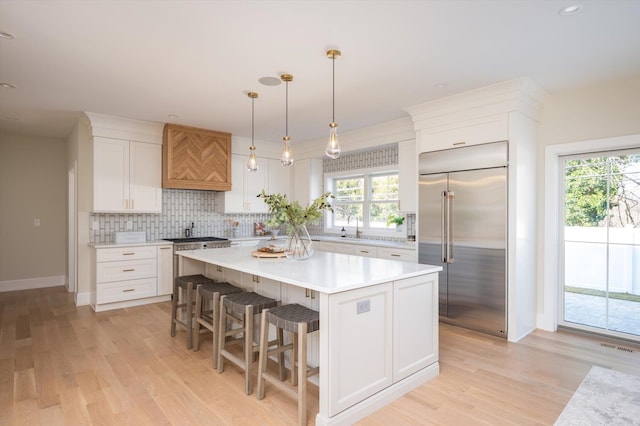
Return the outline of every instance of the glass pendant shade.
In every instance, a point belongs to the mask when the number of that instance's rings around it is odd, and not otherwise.
[[[257,160],[255,154],[254,149],[255,151],[255,147],[251,146],[253,147],[250,147],[250,154],[249,158],[247,162],[247,168],[249,172],[256,172],[259,168]]]
[[[328,157],[332,159],[336,159],[340,156],[341,152],[341,148],[339,144],[337,132],[337,123],[331,123],[330,126],[331,130],[330,131],[330,135],[328,143],[325,152]]]
[[[294,162],[290,147],[290,138],[287,136],[283,138],[284,142],[284,146],[280,161],[283,166],[291,166]]]

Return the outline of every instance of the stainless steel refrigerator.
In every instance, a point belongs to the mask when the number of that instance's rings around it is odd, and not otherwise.
[[[444,266],[439,278],[440,321],[507,338],[507,293],[506,284],[507,252],[507,186],[508,142],[492,143],[425,153],[419,156],[419,218],[418,227],[419,263]]]

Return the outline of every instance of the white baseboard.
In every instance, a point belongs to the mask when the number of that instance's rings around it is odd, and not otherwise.
[[[66,283],[66,276],[53,276],[14,280],[0,281],[0,292],[35,289],[42,288],[60,286],[64,286]]]
[[[76,296],[76,301],[75,299],[76,306],[85,306],[90,304],[90,299],[91,293],[89,292],[84,292],[82,293],[77,293]]]

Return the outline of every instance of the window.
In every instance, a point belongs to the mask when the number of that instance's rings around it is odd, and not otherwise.
[[[344,227],[356,228],[356,219],[361,229],[366,230],[387,232],[395,229],[395,225],[386,226],[389,215],[398,213],[398,170],[379,170],[366,172],[353,172],[336,174],[327,176],[327,188],[334,194],[335,198],[333,202],[334,214],[327,216],[327,229],[335,232]]]

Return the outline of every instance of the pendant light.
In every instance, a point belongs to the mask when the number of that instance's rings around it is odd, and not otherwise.
[[[286,90],[285,113],[285,135],[283,138],[284,146],[280,161],[283,166],[290,166],[294,163],[293,157],[291,152],[290,141],[290,137],[288,133],[288,84],[293,80],[293,76],[289,74],[283,74],[280,79],[286,83]]]
[[[252,131],[251,138],[250,155],[247,164],[247,168],[249,172],[256,172],[259,168],[255,154],[254,135],[254,102],[257,97],[258,99],[258,94],[255,92],[249,92],[247,97],[251,98],[252,114],[252,120],[251,129]]]
[[[329,50],[326,54],[332,61],[332,121],[329,125],[330,129],[330,134],[328,143],[325,152],[328,157],[332,159],[337,159],[341,153],[341,148],[338,141],[337,130],[338,125],[335,121],[335,59],[341,55],[340,50]]]

